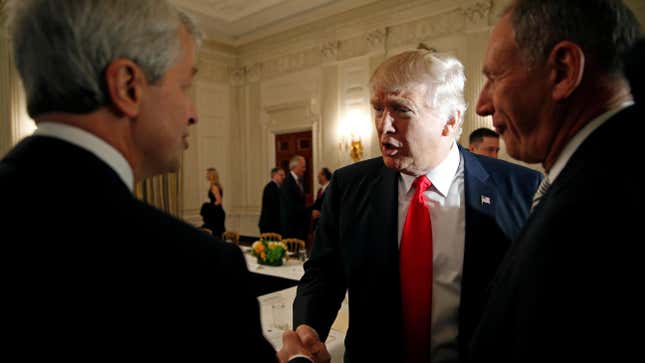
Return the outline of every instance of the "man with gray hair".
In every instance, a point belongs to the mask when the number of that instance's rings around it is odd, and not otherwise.
[[[199,120],[190,95],[200,34],[190,19],[164,0],[24,0],[15,3],[11,25],[12,50],[26,91],[28,113],[36,120],[38,131],[18,144],[0,163],[0,219],[3,223],[3,290],[5,350],[26,357],[40,356],[91,359],[98,357],[115,359],[140,358],[148,360],[193,354],[228,361],[277,362],[276,352],[261,334],[258,304],[250,289],[250,276],[239,247],[218,241],[187,224],[137,200],[131,192],[135,182],[153,175],[177,170],[183,150],[188,147],[189,128]],[[298,332],[286,332],[280,360],[304,361],[327,358],[310,327],[299,327]],[[36,210],[38,225],[32,224]],[[312,343],[305,347],[301,340]]]
[[[424,362],[458,362],[480,316],[481,299],[511,240],[516,238],[529,212],[531,197],[541,178],[537,172],[499,160],[472,154],[461,149],[456,142],[466,108],[463,93],[465,79],[462,64],[454,57],[422,50],[403,52],[384,61],[371,78],[371,101],[380,142],[382,157],[367,160],[337,170],[327,190],[311,255],[300,283],[294,305],[294,324],[305,323],[312,326],[325,339],[347,290],[349,294],[349,327],[346,340],[345,361]]]
[[[280,214],[282,235],[286,238],[297,238],[306,241],[308,232],[310,215],[307,209],[306,204],[304,179],[306,168],[306,160],[303,156],[295,155],[290,159],[289,166],[290,172],[288,173],[280,190]]]
[[[513,244],[493,282],[488,303],[472,342],[470,358],[475,362],[618,362],[631,361],[642,355],[642,333],[631,333],[640,328],[643,301],[638,286],[642,286],[642,233],[643,181],[636,171],[641,164],[643,120],[632,103],[629,87],[623,75],[623,53],[633,45],[640,33],[640,27],[634,15],[621,0],[515,0],[506,10],[491,32],[483,67],[486,82],[480,94],[476,112],[482,116],[490,115],[494,126],[505,142],[509,155],[529,163],[541,163],[547,175],[536,193],[530,217],[520,236]]]

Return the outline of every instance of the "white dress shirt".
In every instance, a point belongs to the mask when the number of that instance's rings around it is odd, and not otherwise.
[[[431,362],[436,363],[458,361],[457,339],[458,327],[458,308],[459,310],[465,238],[464,170],[461,156],[455,142],[444,161],[426,174],[432,185],[423,194],[426,203],[429,207],[433,241],[433,288],[431,334]],[[399,246],[409,204],[415,192],[412,188],[413,182],[416,177],[400,173],[399,184],[398,213],[398,236]]]
[[[118,175],[123,182],[132,193],[134,181],[132,169],[123,155],[112,146],[96,136],[86,131],[76,127],[65,124],[54,122],[40,122],[37,129],[33,134],[37,136],[44,136],[56,138],[77,146],[90,152],[110,166]]]

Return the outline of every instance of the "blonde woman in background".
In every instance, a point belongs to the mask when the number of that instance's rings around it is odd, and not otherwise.
[[[204,223],[202,227],[212,230],[214,236],[220,238],[225,230],[225,219],[226,215],[222,205],[223,197],[223,190],[219,182],[219,176],[215,168],[208,168],[206,177],[209,183],[208,196],[210,202],[206,202],[202,205],[200,213],[203,218]]]

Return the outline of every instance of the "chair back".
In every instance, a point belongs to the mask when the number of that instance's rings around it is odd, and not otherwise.
[[[283,239],[282,242],[287,246],[288,252],[292,253],[295,258],[298,258],[298,252],[305,249],[305,241],[300,239],[292,238],[286,238],[288,239]]]
[[[239,244],[239,233],[236,231],[224,231],[222,235],[222,240],[227,242],[231,242],[235,244]]]
[[[280,241],[282,240],[282,236],[280,234],[271,232],[260,233],[260,239],[268,241]]]

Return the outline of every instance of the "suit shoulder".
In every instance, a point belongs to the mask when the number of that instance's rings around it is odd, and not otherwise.
[[[385,167],[382,157],[374,158],[362,161],[337,169],[334,173],[333,177],[345,179],[352,179],[358,177],[369,176],[379,172],[381,169]]]
[[[227,254],[231,252],[231,246],[238,250],[240,249],[235,246],[224,242],[199,230],[193,226],[154,207],[148,205],[141,201],[136,200],[135,205],[132,209],[133,218],[140,228],[146,228],[149,232],[151,236],[161,243],[165,242],[168,247],[179,249],[187,252],[194,251],[201,253],[206,253]]]
[[[529,179],[542,179],[542,173],[533,169],[503,160],[478,155],[474,155],[477,159],[489,173],[505,176],[514,176]]]

